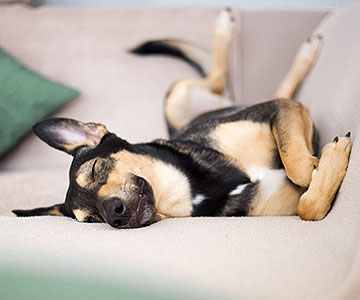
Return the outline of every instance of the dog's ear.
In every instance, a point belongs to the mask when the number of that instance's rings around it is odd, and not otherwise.
[[[34,209],[26,210],[13,210],[12,212],[18,216],[19,217],[43,216],[47,215],[58,216],[68,216],[65,211],[65,206],[63,202],[62,204],[58,204],[48,207],[43,207]]]
[[[49,145],[55,148],[66,152],[72,155],[75,153],[77,148],[84,146],[95,146],[100,143],[103,136],[109,132],[104,125],[95,123],[83,123],[77,120],[62,118],[52,118],[40,122],[33,126],[34,133],[41,139]]]

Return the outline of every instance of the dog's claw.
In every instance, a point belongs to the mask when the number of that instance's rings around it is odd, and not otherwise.
[[[339,139],[338,136],[336,136],[333,141],[333,142],[337,143]]]
[[[351,136],[351,132],[350,131],[344,136],[349,137]]]
[[[313,38],[314,39],[320,40],[319,41],[323,39],[323,36],[320,34],[314,34],[316,35],[309,36],[306,41],[309,43],[312,42]]]

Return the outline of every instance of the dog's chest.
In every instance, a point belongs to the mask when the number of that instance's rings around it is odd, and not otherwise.
[[[239,168],[245,171],[251,166],[256,166],[264,168],[271,168],[274,162],[274,157],[277,152],[276,143],[270,129],[270,125],[267,123],[261,123],[244,120],[234,122],[222,123],[216,126],[209,134],[209,139],[213,148],[234,160],[234,161]]]
[[[252,183],[258,183],[256,193],[251,195],[252,198],[248,215],[287,215],[296,214],[296,209],[298,200],[302,192],[289,181],[283,168],[279,169],[273,168],[280,163],[275,160],[279,160],[276,142],[271,132],[270,125],[266,123],[258,123],[244,120],[235,122],[219,124],[209,135],[210,140],[212,147],[230,158],[236,165],[240,169],[247,175]],[[240,186],[235,190],[230,192],[230,196],[238,194],[240,196],[246,189]]]

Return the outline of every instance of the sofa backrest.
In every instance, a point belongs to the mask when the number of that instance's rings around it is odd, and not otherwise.
[[[295,54],[300,46],[309,36],[314,29],[321,21],[325,16],[332,13],[321,11],[251,11],[244,11],[240,12],[236,43],[237,43],[237,52],[233,54],[236,61],[236,77],[234,82],[237,100],[241,103],[250,104],[256,103],[272,99],[277,88],[280,82],[288,71],[294,58]]]
[[[360,118],[360,10],[360,4],[356,4],[345,8],[326,18],[318,27],[315,31],[323,36],[323,43],[321,51],[317,61],[296,96],[296,99],[302,102],[308,107],[311,116],[320,133],[321,146],[330,141],[337,135],[343,135],[350,131],[352,132],[352,136],[354,140],[359,132]]]
[[[59,116],[104,123],[112,131],[131,142],[143,142],[162,137],[166,137],[165,124],[163,117],[163,98],[170,85],[181,77],[197,76],[188,65],[167,57],[156,57],[146,58],[131,56],[126,50],[147,39],[170,37],[191,40],[207,48],[211,47],[211,33],[215,18],[220,8],[199,7],[165,8],[82,8],[44,7],[36,10],[18,6],[4,8],[0,9],[0,45],[28,66],[57,81],[73,86],[82,92],[82,96],[55,114]],[[271,98],[279,82],[287,70],[298,47],[326,13],[322,12],[278,11],[245,11],[233,9],[237,16],[237,32],[231,64],[233,84],[237,100],[259,101]],[[31,133],[21,144],[0,160],[0,170],[31,169],[62,167],[67,168],[71,158],[64,154],[51,149]]]

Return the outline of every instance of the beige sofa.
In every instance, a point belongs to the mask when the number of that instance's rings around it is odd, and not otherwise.
[[[106,292],[115,290],[119,299],[132,295],[141,299],[207,299],[211,298],[270,299],[355,299],[360,297],[360,137],[360,4],[336,12],[304,11],[243,11],[236,8],[237,30],[231,61],[231,77],[237,103],[250,104],[270,99],[290,65],[295,51],[311,32],[320,32],[325,38],[319,59],[295,98],[306,104],[321,136],[321,145],[351,130],[353,145],[348,171],[331,212],[323,221],[305,222],[296,217],[202,218],[168,219],[146,228],[134,230],[116,230],[105,224],[83,224],[67,218],[53,217],[16,218],[11,213],[12,209],[37,207],[62,202],[67,188],[67,172],[72,157],[48,147],[31,134],[15,149],[0,160],[0,288],[6,296],[19,296],[20,292],[35,293],[33,299],[42,299],[38,291],[28,290],[25,281],[54,293],[48,280],[62,283],[62,291],[69,299],[77,294],[71,292],[71,284],[78,283],[80,299],[100,283],[106,285],[102,299],[111,298]],[[170,84],[181,77],[194,76],[193,70],[180,61],[165,57],[142,58],[130,55],[125,51],[145,39],[166,37],[187,38],[208,48],[211,43],[211,26],[219,9],[213,8],[42,8],[34,10],[20,6],[0,8],[0,45],[29,66],[49,77],[81,90],[82,95],[55,115],[104,123],[112,131],[134,143],[167,136],[162,113],[163,97]]]

